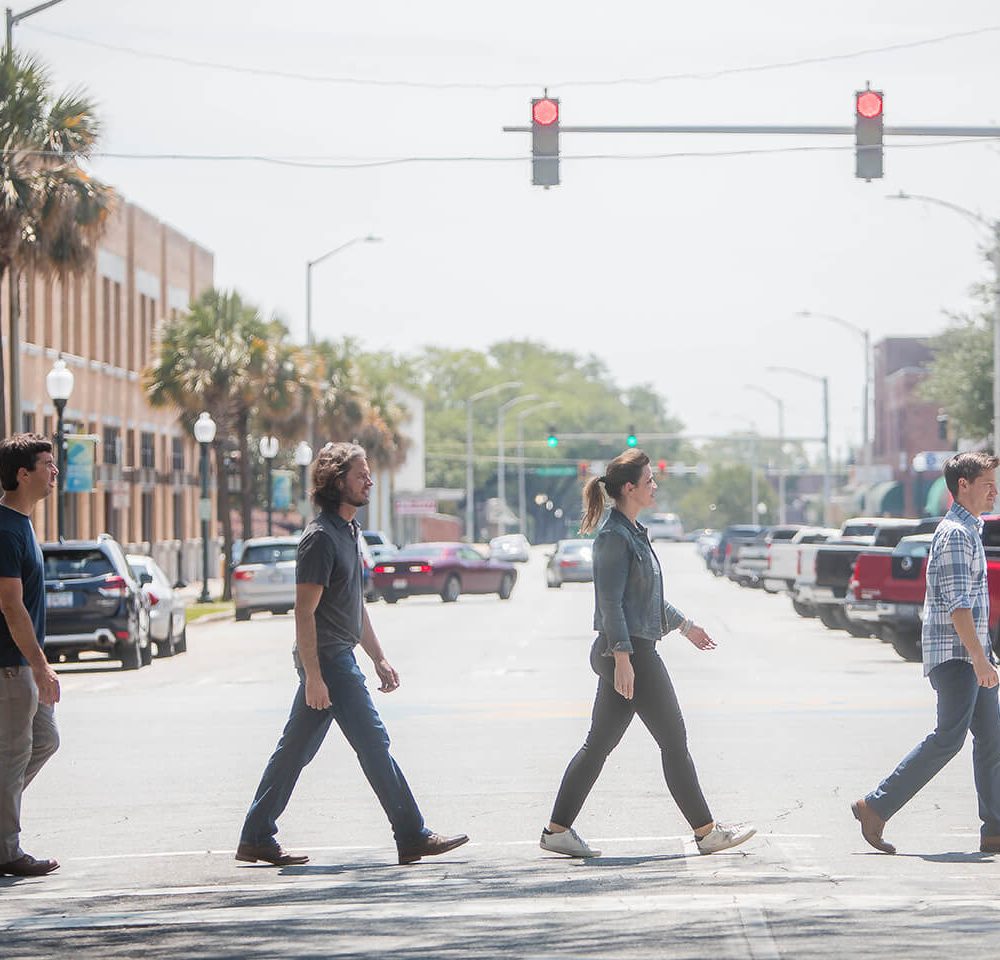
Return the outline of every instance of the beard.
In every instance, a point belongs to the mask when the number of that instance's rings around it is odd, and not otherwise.
[[[357,508],[363,507],[368,505],[371,497],[365,493],[356,495],[344,494],[341,501],[352,507]]]

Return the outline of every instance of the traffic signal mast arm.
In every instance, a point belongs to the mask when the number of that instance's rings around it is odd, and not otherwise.
[[[651,133],[670,134],[674,133],[784,135],[855,135],[855,125],[703,125],[622,125],[616,126],[560,125],[560,133],[571,133],[646,134]],[[1000,140],[1000,126],[965,126],[885,125],[883,134],[897,136],[994,138]],[[533,128],[529,126],[504,126],[502,132],[532,133]]]

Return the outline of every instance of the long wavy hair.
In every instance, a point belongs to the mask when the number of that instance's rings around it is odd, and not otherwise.
[[[331,512],[338,511],[342,498],[342,490],[339,484],[350,470],[353,462],[360,458],[366,458],[366,451],[360,445],[350,442],[329,442],[321,449],[312,467],[312,500],[319,509]]]

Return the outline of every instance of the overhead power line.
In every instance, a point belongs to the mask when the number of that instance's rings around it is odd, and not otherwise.
[[[386,79],[344,75],[325,75],[238,65],[143,49],[26,24],[21,28],[40,34],[148,60],[156,60],[197,68],[224,71],[243,75],[328,85],[341,85],[438,90],[479,90],[536,89],[547,86],[551,90],[572,88],[626,85],[648,85],[689,80],[717,80],[725,77],[784,70],[924,47],[1000,32],[1000,25],[989,25],[969,30],[952,32],[922,39],[838,53],[756,64],[649,76],[564,80],[556,82],[542,80],[499,82],[475,81],[426,81],[397,78]]]
[[[253,154],[216,154],[200,153],[96,151],[89,155],[90,159],[186,162],[239,163],[256,163],[310,169],[358,169],[423,164],[530,163],[530,155],[491,156],[487,155],[436,155],[372,158],[288,157]],[[854,144],[841,145],[805,145],[781,147],[623,154],[619,153],[562,154],[562,161],[641,161],[695,158],[728,158],[761,155],[855,151]],[[950,140],[895,144],[889,149],[924,149],[973,144],[994,143],[1000,139],[999,135],[995,138],[958,138]],[[36,151],[30,154],[42,157],[49,156],[63,158],[63,153]]]

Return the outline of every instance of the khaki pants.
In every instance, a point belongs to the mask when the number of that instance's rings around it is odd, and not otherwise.
[[[39,704],[36,684],[29,666],[0,667],[0,863],[10,863],[24,854],[19,845],[21,795],[42,766],[57,750],[59,742],[53,707]]]

